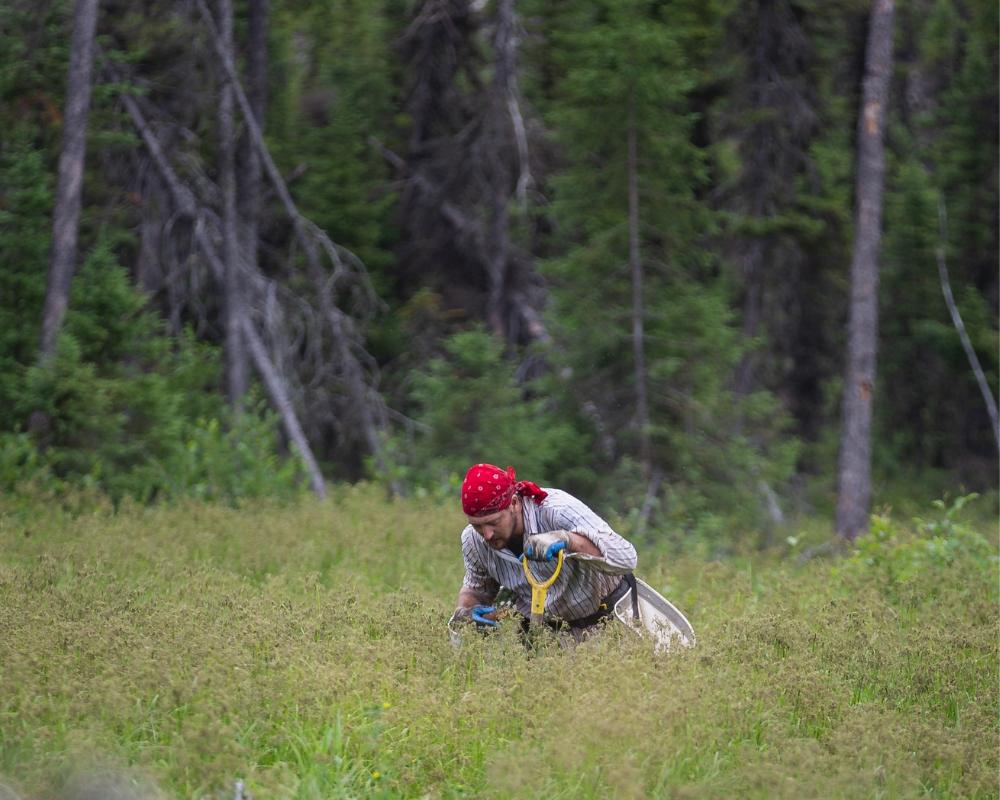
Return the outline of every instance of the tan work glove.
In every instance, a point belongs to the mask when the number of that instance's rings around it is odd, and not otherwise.
[[[524,555],[531,560],[544,561],[551,561],[555,559],[557,553],[561,550],[569,551],[570,543],[570,532],[563,529],[529,535],[524,541]]]

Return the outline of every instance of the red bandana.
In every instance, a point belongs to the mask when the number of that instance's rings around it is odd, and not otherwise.
[[[464,513],[468,516],[475,517],[485,516],[502,510],[508,507],[515,493],[523,497],[530,497],[540,504],[548,495],[535,484],[527,481],[515,481],[516,473],[512,466],[504,470],[489,464],[477,464],[469,469],[462,484],[462,504]]]

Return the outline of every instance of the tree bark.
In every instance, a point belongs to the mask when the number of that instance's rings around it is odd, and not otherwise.
[[[238,411],[248,387],[248,368],[242,321],[246,314],[246,301],[243,290],[239,228],[236,194],[236,140],[235,136],[233,86],[229,76],[234,69],[233,12],[231,0],[217,0],[219,34],[221,41],[222,56],[226,63],[220,79],[220,98],[218,111],[219,143],[219,180],[222,199],[222,257],[225,271],[224,286],[226,376],[227,397],[231,405]]]
[[[244,132],[242,147],[242,168],[238,174],[244,265],[249,272],[256,272],[258,265],[258,234],[262,210],[261,196],[262,182],[262,169],[260,156],[249,134]],[[263,132],[267,101],[267,76],[268,60],[267,37],[269,7],[268,0],[247,0],[248,22],[246,46],[246,79],[248,99],[257,124]]]
[[[497,68],[496,81],[505,98],[517,148],[519,166],[515,192],[518,202],[526,207],[527,201],[527,192],[533,182],[530,170],[530,162],[526,127],[520,107],[520,94],[517,77],[517,19],[514,0],[497,0],[497,34],[495,39]]]
[[[652,472],[652,459],[649,427],[650,423],[644,344],[643,284],[644,276],[640,247],[637,139],[637,126],[634,99],[629,104],[627,138],[628,224],[629,260],[632,283],[632,343],[633,347],[636,417],[639,436],[639,457],[645,476],[649,478]]]
[[[513,0],[500,0],[497,4],[495,34],[493,38],[494,60],[494,74],[487,126],[492,138],[487,144],[487,177],[492,189],[488,246],[483,254],[489,279],[489,290],[487,300],[487,324],[498,338],[507,339],[509,332],[506,292],[510,276],[510,239],[508,206],[511,196],[511,169],[507,160],[506,135],[508,123],[507,101],[510,91],[510,83],[515,67],[513,33]]]
[[[842,426],[838,472],[838,496],[836,514],[836,533],[850,542],[867,530],[871,498],[871,424],[875,381],[878,322],[878,257],[880,241],[884,174],[884,134],[892,64],[894,0],[875,0],[870,18],[862,96],[862,107],[858,125],[858,150],[855,201],[855,237],[851,267],[851,290],[848,327],[848,347],[842,407]]]
[[[291,441],[296,447],[309,475],[312,490],[320,498],[325,497],[326,491],[321,472],[306,438],[280,375],[274,366],[263,343],[247,317],[241,317],[241,322],[255,365],[275,408],[284,422],[286,431]]]
[[[59,331],[68,306],[70,287],[75,267],[90,98],[95,33],[100,0],[77,0],[75,5],[64,119],[63,144],[59,161],[57,190],[53,216],[53,241],[42,320],[39,360],[44,361],[54,354]]]

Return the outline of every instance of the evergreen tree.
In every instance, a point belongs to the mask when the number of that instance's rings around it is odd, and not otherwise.
[[[881,295],[886,319],[879,350],[884,353],[884,370],[879,382],[882,400],[878,407],[877,467],[885,474],[894,476],[929,470],[955,470],[968,485],[985,489],[995,484],[997,470],[995,451],[988,438],[989,418],[943,298],[935,261],[937,247],[944,245],[956,301],[987,378],[996,391],[998,372],[997,355],[996,270],[990,253],[996,250],[997,127],[995,73],[996,9],[988,4],[959,5],[941,0],[903,6],[899,46],[901,57],[898,111],[889,142],[894,153],[886,211],[885,284]],[[940,242],[938,200],[943,199],[947,215],[949,241]]]
[[[619,432],[613,459],[625,471],[643,457],[643,419],[637,411],[638,382],[635,316],[640,315],[647,380],[651,461],[665,473],[674,490],[686,488],[709,494],[711,482],[728,483],[736,492],[755,492],[763,464],[746,434],[770,414],[771,404],[760,394],[747,403],[747,430],[738,431],[739,408],[726,387],[743,349],[731,308],[731,291],[705,246],[715,223],[701,198],[707,175],[705,151],[695,143],[691,95],[705,78],[703,60],[711,45],[710,32],[718,19],[711,5],[675,3],[634,4],[609,0],[570,5],[547,17],[555,70],[549,124],[566,164],[552,180],[552,211],[564,255],[546,261],[545,272],[552,282],[551,330],[567,357],[565,395],[588,409],[599,429]],[[635,304],[635,253],[630,257],[630,231],[637,231],[631,246],[638,249],[644,274],[643,291]],[[630,201],[630,165],[634,157],[637,167],[633,173],[636,200]],[[638,503],[647,489],[644,481],[633,496]]]

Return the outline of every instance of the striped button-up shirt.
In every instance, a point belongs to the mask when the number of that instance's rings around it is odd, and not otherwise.
[[[602,554],[601,558],[576,553],[567,555],[561,574],[547,593],[546,612],[570,621],[596,613],[601,600],[619,586],[622,575],[635,569],[637,558],[635,548],[581,501],[564,491],[546,488],[548,495],[540,505],[529,498],[522,498],[525,536],[559,529],[579,533],[591,541]],[[493,598],[501,585],[513,591],[518,610],[527,616],[530,611],[531,589],[523,572],[520,560],[509,549],[493,550],[470,524],[462,532],[461,539],[465,570],[464,586],[485,597]],[[557,563],[553,562],[529,562],[535,576],[540,582],[551,576]]]

